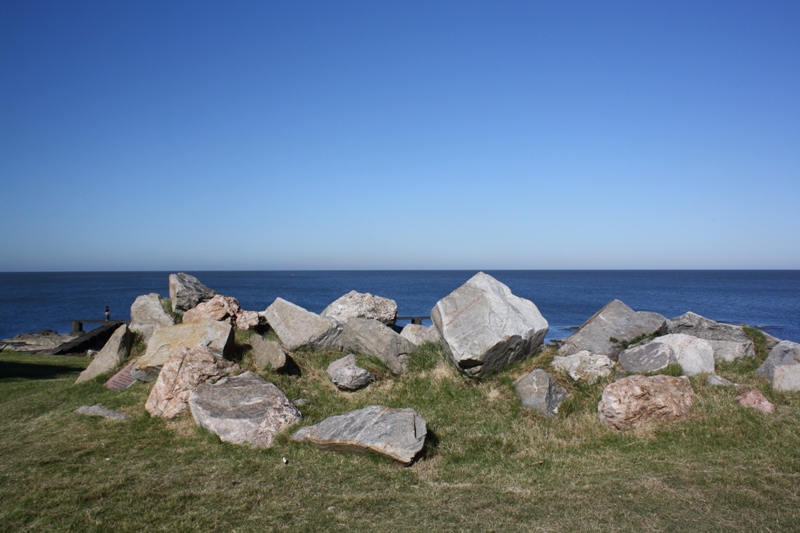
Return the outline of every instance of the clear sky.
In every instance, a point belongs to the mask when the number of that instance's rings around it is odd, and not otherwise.
[[[800,1],[758,1],[288,1],[0,1],[0,270],[411,269],[800,268]]]

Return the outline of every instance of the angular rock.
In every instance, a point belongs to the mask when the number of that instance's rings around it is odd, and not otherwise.
[[[423,448],[427,433],[426,421],[411,408],[396,409],[379,406],[369,406],[346,414],[328,418],[315,425],[302,428],[293,435],[292,440],[309,442],[319,448],[326,450],[357,453],[372,452],[383,455],[406,465],[411,464]]]
[[[508,287],[485,273],[479,272],[463,285],[438,302],[431,312],[431,317],[442,339],[442,345],[450,359],[461,372],[472,377],[482,377],[492,372],[500,371],[513,362],[526,358],[541,346],[549,326],[533,302],[513,295]]]
[[[400,335],[419,347],[426,342],[437,343],[441,343],[441,338],[438,331],[434,325],[427,327],[416,324],[405,325],[400,333]]]
[[[708,376],[706,382],[708,386],[736,386],[736,384],[718,375],[713,374]]]
[[[145,343],[149,341],[155,331],[164,327],[174,325],[174,318],[166,312],[163,307],[160,295],[156,293],[151,293],[146,295],[142,295],[136,298],[130,309],[131,319],[130,327],[131,331],[140,332]]]
[[[775,409],[775,405],[768,401],[763,395],[763,394],[756,390],[751,390],[744,393],[737,398],[739,404],[744,407],[754,408],[766,414],[772,413]]]
[[[179,312],[185,312],[201,303],[209,300],[215,296],[217,292],[203,285],[196,277],[183,273],[178,273],[169,275],[169,292],[174,311]]]
[[[589,319],[572,335],[566,340],[559,350],[559,355],[566,356],[585,350],[597,354],[606,355],[615,361],[622,350],[622,342],[628,342],[640,336],[665,333],[666,329],[667,319],[658,313],[635,311],[619,300],[613,300],[605,306]]]
[[[152,381],[157,375],[160,369],[168,360],[172,351],[178,347],[193,348],[199,344],[206,346],[214,353],[224,358],[230,358],[233,354],[235,349],[233,328],[229,324],[222,322],[203,322],[205,323],[181,324],[167,327],[157,330],[152,336],[145,353],[137,362],[132,372],[135,378],[141,381]]]
[[[556,414],[560,403],[567,398],[567,394],[546,371],[538,368],[518,380],[515,384],[515,392],[522,402],[523,407],[537,411],[546,416],[552,416]]]
[[[790,341],[781,341],[771,350],[769,355],[762,364],[755,372],[755,374],[767,377],[770,381],[774,389],[785,391],[795,391],[800,390],[800,344]]]
[[[771,351],[777,344],[781,342],[781,339],[779,339],[762,330],[760,330],[764,337],[766,342],[765,345],[767,351]]]
[[[268,323],[276,333],[283,344],[288,350],[292,351],[305,347],[316,349],[337,349],[339,345],[339,337],[341,329],[334,320],[321,317],[281,298],[277,298],[263,313]]]
[[[415,345],[379,321],[371,319],[354,318],[349,320],[342,331],[340,341],[343,349],[377,357],[395,374],[406,373],[409,356],[416,349]]]
[[[277,372],[287,372],[291,370],[296,366],[294,362],[285,352],[279,343],[274,341],[265,339],[259,335],[256,334],[251,336],[248,342],[252,348],[252,355],[257,369],[261,370],[269,368]]]
[[[356,365],[356,355],[350,354],[345,357],[332,362],[327,369],[327,374],[332,381],[340,390],[351,391],[359,390],[367,386],[375,380],[374,374]]]
[[[582,351],[572,355],[564,357],[560,356],[553,357],[552,367],[557,370],[561,370],[568,373],[573,380],[591,384],[601,378],[609,376],[613,372],[615,364],[611,359],[606,356],[593,354],[587,351]]]
[[[99,353],[93,359],[88,367],[80,374],[75,383],[79,383],[88,381],[98,376],[112,371],[129,356],[132,343],[133,336],[126,325],[118,327]]]
[[[269,447],[278,433],[301,419],[302,415],[292,402],[273,384],[250,372],[246,372],[238,376],[226,378],[214,384],[205,384],[198,387],[190,397],[189,403],[195,422],[202,427],[215,434],[223,441],[237,444],[248,443],[256,447]]]
[[[691,312],[688,312],[680,316],[667,320],[667,326],[668,332],[685,334],[709,341],[713,349],[714,359],[718,361],[731,361],[745,357],[755,356],[754,345],[741,326],[716,322]]]
[[[145,404],[145,408],[151,415],[168,419],[175,417],[187,408],[190,396],[196,388],[207,381],[219,379],[239,369],[238,365],[219,356],[203,345],[198,345],[193,348],[180,347],[173,349],[168,360],[161,370]]]
[[[618,361],[625,371],[632,373],[644,373],[657,371],[663,369],[672,364],[677,362],[673,349],[669,344],[661,342],[654,342],[656,340],[644,344],[640,344],[622,351],[618,356]]]
[[[612,383],[605,388],[598,406],[598,418],[604,424],[619,430],[641,427],[655,421],[664,420],[682,420],[688,418],[689,410],[694,400],[694,392],[687,376],[675,377],[660,375],[649,377],[633,375]]]
[[[621,352],[619,356],[619,362],[627,372],[647,372],[659,370],[673,363],[679,364],[685,375],[695,375],[702,372],[714,374],[714,354],[712,345],[709,341],[684,334],[668,334],[651,340]]]
[[[355,291],[351,291],[338,299],[325,308],[320,315],[324,318],[330,318],[340,323],[345,323],[352,318],[359,318],[374,319],[390,326],[394,324],[397,318],[398,309],[396,301],[367,293],[359,293]]]
[[[91,406],[82,406],[74,410],[75,413],[90,416],[98,416],[110,419],[122,420],[127,418],[127,415],[114,410],[110,410],[99,404]]]
[[[220,321],[230,323],[234,328],[245,331],[259,324],[259,318],[258,313],[251,311],[245,311],[241,309],[238,301],[234,298],[217,294],[209,300],[201,303],[184,313],[182,323],[194,323],[212,321]]]

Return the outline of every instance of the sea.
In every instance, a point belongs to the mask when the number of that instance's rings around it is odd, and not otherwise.
[[[717,321],[756,326],[780,339],[800,342],[800,270],[486,270],[490,274],[508,286],[514,294],[533,301],[550,324],[547,340],[565,338],[612,299],[619,299],[637,311],[651,311],[672,317],[691,311]],[[464,283],[478,271],[471,270],[339,271],[301,271],[202,271],[188,272],[219,293],[236,298],[245,310],[264,311],[278,296],[319,314],[333,300],[352,290],[388,297],[397,301],[400,316],[429,316],[436,302]],[[137,296],[154,292],[168,298],[168,272],[66,272],[0,273],[0,339],[47,329],[65,333],[70,332],[72,320],[103,320],[105,306],[110,306],[112,319],[129,319],[131,305]],[[87,323],[85,330],[95,326]]]

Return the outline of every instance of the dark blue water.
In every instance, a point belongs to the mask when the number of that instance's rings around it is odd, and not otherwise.
[[[800,271],[486,271],[511,288],[512,292],[535,303],[551,325],[548,339],[567,337],[571,326],[578,326],[612,299],[617,298],[637,310],[655,311],[672,318],[689,310],[715,320],[769,327],[765,330],[779,338],[800,342]],[[476,271],[305,271],[287,272],[267,271],[253,272],[228,271],[224,272],[190,272],[208,286],[223,294],[236,297],[245,309],[263,311],[278,295],[311,311],[320,312],[332,301],[351,290],[368,292],[397,300],[400,315],[428,315],[437,301],[469,279]],[[168,272],[95,272],[91,273],[0,273],[0,340],[20,333],[51,329],[64,333],[69,331],[71,319],[102,319],[104,307],[110,305],[112,318],[128,319],[131,304],[138,295],[155,292],[168,297]]]

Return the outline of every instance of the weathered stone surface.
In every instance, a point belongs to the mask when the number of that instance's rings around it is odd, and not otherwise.
[[[355,291],[351,291],[333,302],[322,311],[321,316],[325,318],[330,318],[340,323],[345,323],[352,318],[358,318],[375,319],[387,325],[393,325],[397,319],[398,307],[394,300],[366,293],[359,293]]]
[[[294,368],[295,365],[293,361],[285,352],[279,343],[274,341],[265,339],[259,335],[255,334],[250,337],[248,342],[252,348],[252,355],[257,369],[262,369],[269,368],[278,372],[284,372]]]
[[[6,345],[4,349],[8,349],[26,353],[38,353],[53,350],[58,347],[79,337],[81,333],[71,333],[62,335],[55,331],[46,329],[39,332],[21,334],[2,341]]]
[[[618,357],[618,361],[625,371],[632,373],[644,373],[657,371],[677,362],[673,350],[669,344],[660,342],[651,342],[640,344],[622,351]]]
[[[377,357],[395,374],[401,374],[407,371],[407,365],[410,354],[416,349],[415,345],[379,321],[371,319],[353,318],[348,321],[341,334],[341,345],[343,349]]]
[[[694,400],[694,392],[687,377],[675,377],[660,375],[649,377],[634,375],[622,379],[609,385],[604,389],[601,400],[598,405],[598,418],[602,423],[619,430],[624,430],[640,427],[658,420],[679,420],[688,418],[689,410]]]
[[[607,377],[613,372],[615,364],[608,356],[593,354],[587,351],[582,351],[570,356],[556,356],[553,360],[552,365],[555,370],[560,370],[568,373],[573,380],[591,384],[603,377]]]
[[[768,378],[776,390],[791,391],[800,390],[800,344],[790,341],[781,341],[771,350],[769,356],[755,372],[757,375],[761,375]]]
[[[404,326],[400,334],[400,335],[419,347],[426,342],[439,343],[442,341],[438,331],[434,325],[427,327],[415,324],[409,324]]]
[[[659,370],[673,363],[679,364],[686,375],[695,375],[702,372],[714,374],[714,353],[710,341],[683,334],[668,334],[651,340],[621,352],[619,356],[619,362],[627,372],[647,372]]]
[[[209,300],[201,303],[184,313],[182,323],[194,323],[212,321],[220,321],[230,323],[234,328],[245,331],[258,324],[259,318],[258,313],[251,311],[245,311],[241,309],[238,301],[234,298],[217,294]]]
[[[525,408],[537,411],[547,416],[552,416],[556,414],[560,403],[568,396],[564,390],[559,386],[547,372],[538,368],[518,380],[515,384],[515,391]]]
[[[706,382],[708,386],[736,386],[736,384],[718,375],[713,374],[708,376]]]
[[[431,317],[442,339],[442,345],[450,359],[461,372],[471,377],[480,377],[503,369],[511,363],[526,358],[541,346],[549,326],[533,302],[513,295],[508,287],[485,273],[479,272],[463,285],[438,302],[431,312]]]
[[[356,357],[353,353],[347,356],[332,362],[327,369],[327,374],[332,381],[340,390],[351,391],[355,391],[364,388],[374,381],[374,375],[365,369],[356,365]]]
[[[75,413],[90,416],[98,416],[110,419],[121,420],[126,419],[127,415],[118,411],[110,410],[99,404],[91,406],[82,406],[74,410]]]
[[[423,448],[427,432],[426,421],[412,409],[395,409],[379,406],[370,406],[346,414],[328,418],[315,425],[302,428],[293,435],[292,440],[309,442],[319,448],[332,451],[361,453],[369,451],[386,456],[404,464],[410,464]]]
[[[247,372],[238,376],[226,378],[214,384],[205,384],[198,387],[191,396],[189,402],[192,414],[197,424],[219,436],[222,441],[240,444],[247,443],[257,447],[269,447],[278,433],[301,419],[302,415],[292,402],[275,386],[254,373]]]
[[[151,293],[146,295],[142,295],[136,298],[130,309],[131,318],[130,329],[132,331],[141,333],[143,340],[147,344],[155,331],[164,327],[174,325],[174,319],[164,310],[161,297],[156,293]]]
[[[779,339],[762,330],[760,330],[764,337],[766,342],[765,346],[767,351],[771,351],[777,344],[781,342],[781,339]]]
[[[775,409],[775,405],[770,402],[764,397],[762,393],[756,390],[751,390],[744,393],[737,398],[739,404],[744,407],[754,408],[766,414],[772,413]]]
[[[215,296],[217,292],[203,285],[196,277],[183,273],[178,273],[169,275],[169,292],[174,311],[179,312],[185,312],[201,303],[209,300]]]
[[[619,300],[614,300],[605,306],[587,321],[572,335],[566,340],[559,350],[559,355],[566,356],[585,350],[597,354],[606,355],[615,361],[622,348],[622,342],[628,342],[638,337],[646,335],[665,333],[667,319],[660,314],[649,312],[636,312]],[[617,339],[615,343],[612,338]]]
[[[123,325],[117,328],[100,352],[95,356],[90,364],[77,378],[76,383],[88,381],[98,376],[112,371],[129,356],[133,337],[126,325]]]
[[[138,359],[132,359],[120,370],[105,382],[104,386],[111,390],[122,390],[131,387],[137,380],[132,376],[132,371]]]
[[[324,318],[303,308],[278,297],[264,312],[264,316],[271,327],[276,333],[285,347],[291,351],[304,347],[319,349],[336,349],[340,346],[339,339],[341,328],[334,320]]]
[[[216,380],[238,370],[238,365],[219,356],[203,345],[198,345],[192,348],[180,347],[173,349],[168,360],[161,370],[146,402],[145,409],[153,416],[165,418],[174,418],[188,407],[188,401],[191,394],[198,386],[210,380]]]
[[[229,324],[222,322],[203,322],[205,323],[182,324],[166,327],[156,331],[148,344],[146,352],[137,362],[132,372],[135,378],[141,381],[152,381],[157,375],[161,367],[166,363],[174,349],[181,347],[192,348],[200,344],[206,346],[214,353],[224,358],[232,356],[235,348],[233,328]]]
[[[669,333],[676,333],[685,334],[709,341],[713,349],[714,359],[718,361],[731,361],[744,357],[750,357],[755,356],[754,345],[741,326],[716,322],[691,312],[681,315],[667,321],[667,328]]]

